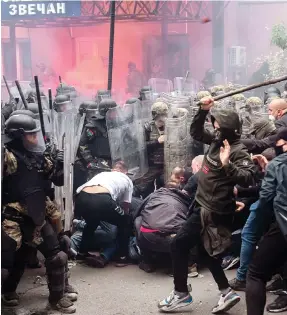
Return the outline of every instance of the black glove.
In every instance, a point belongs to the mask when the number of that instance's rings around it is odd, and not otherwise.
[[[56,161],[63,163],[64,161],[64,151],[60,150],[58,150],[56,154]]]

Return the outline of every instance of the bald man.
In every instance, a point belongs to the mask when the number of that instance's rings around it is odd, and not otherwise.
[[[287,101],[284,99],[274,99],[269,105],[268,111],[269,109],[269,115],[271,115],[275,120],[275,122],[274,122],[277,129],[284,127],[287,127]]]
[[[282,128],[286,128],[287,126],[287,101],[284,99],[275,99],[268,105],[269,115],[274,118],[274,123],[276,128],[276,132],[275,135],[270,135],[270,136],[260,140],[254,139],[241,139],[241,141],[247,148],[250,153],[256,154],[260,154],[265,150],[271,147],[275,147],[276,135]]]

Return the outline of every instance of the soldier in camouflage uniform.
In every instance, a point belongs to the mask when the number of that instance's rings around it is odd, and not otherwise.
[[[42,147],[40,140],[41,131],[35,119],[28,115],[18,114],[10,117],[6,123],[6,131],[9,138],[5,141],[2,202],[3,206],[2,219],[2,236],[5,240],[4,253],[2,247],[2,256],[1,267],[6,278],[2,286],[2,302],[9,306],[19,305],[19,297],[16,293],[17,286],[23,275],[30,247],[36,247],[44,255],[48,282],[50,306],[64,313],[74,313],[76,309],[71,300],[75,300],[76,293],[67,282],[67,254],[61,250],[57,234],[62,230],[61,215],[54,203],[46,197],[45,186],[45,181],[50,180],[56,185],[63,185],[63,152],[58,152],[54,160],[44,153],[45,148],[44,141]],[[69,291],[74,291],[72,295]],[[61,242],[65,242],[64,238]]]
[[[147,145],[147,149],[149,170],[148,173],[134,183],[135,187],[136,195],[144,198],[154,191],[155,186],[154,182],[156,179],[156,188],[160,188],[163,184],[164,164],[164,139],[165,121],[168,115],[168,105],[161,101],[156,101],[152,106],[152,115],[153,119],[145,124],[145,130]]]
[[[111,167],[111,156],[105,116],[109,109],[118,106],[112,99],[103,99],[99,105],[93,101],[85,101],[80,110],[84,109],[86,113],[86,122],[82,133],[78,150],[76,163],[75,181],[74,190],[75,190],[84,183],[85,183],[88,177],[94,176],[98,173]],[[76,176],[81,176],[77,178]]]

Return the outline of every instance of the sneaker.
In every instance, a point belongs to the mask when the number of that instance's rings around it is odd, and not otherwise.
[[[118,267],[124,267],[132,264],[132,262],[125,256],[126,257],[121,257],[116,260],[116,262],[115,266]]]
[[[229,270],[233,268],[239,263],[240,259],[239,257],[228,256],[223,259],[222,266],[223,270]]]
[[[189,266],[188,273],[188,277],[195,278],[193,277],[198,277],[199,274],[197,270],[197,264],[193,264],[190,268]]]
[[[287,310],[287,294],[282,294],[277,297],[274,302],[267,305],[266,310],[271,313],[276,313],[283,312]]]
[[[19,295],[15,292],[10,292],[12,293],[8,293],[2,294],[2,303],[6,306],[18,306],[19,304]]]
[[[102,256],[90,256],[92,257],[87,257],[86,260],[87,265],[97,268],[104,268],[108,263],[108,261]]]
[[[284,283],[282,278],[280,277],[278,278],[268,285],[267,284],[266,291],[267,291],[271,293],[277,294],[282,291]]]
[[[73,302],[77,301],[78,297],[78,291],[71,285],[69,284],[65,286],[64,296],[70,300],[72,302]]]
[[[56,310],[60,312],[61,313],[68,314],[72,314],[76,312],[76,308],[74,304],[66,297],[61,298],[56,304],[50,303],[51,308]]]
[[[235,278],[229,281],[229,286],[235,291],[245,291],[246,289],[246,281],[242,281],[237,279],[238,278]]]
[[[234,306],[240,301],[240,296],[236,293],[234,291],[230,291],[229,293],[225,295],[221,294],[218,304],[213,308],[212,313],[215,314],[223,312],[226,312]]]
[[[184,296],[182,297],[178,296],[173,290],[170,295],[166,298],[158,303],[158,307],[161,311],[166,312],[171,312],[177,309],[190,305],[193,301],[192,297],[189,292]]]

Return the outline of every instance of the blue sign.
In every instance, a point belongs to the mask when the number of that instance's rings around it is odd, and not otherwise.
[[[81,1],[75,1],[71,0],[67,1],[51,0],[33,0],[35,1],[27,0],[1,0],[1,16],[2,20],[25,20],[45,18],[54,17],[73,17],[81,15]]]

